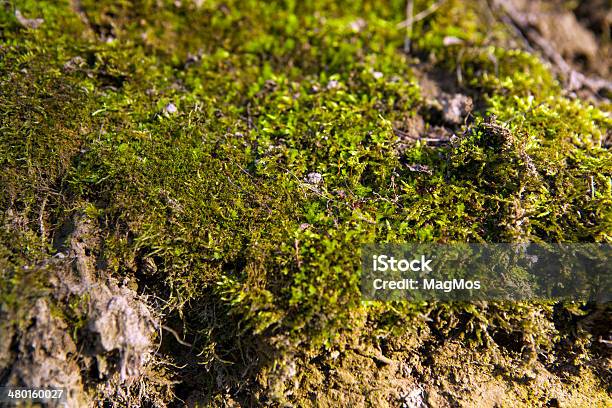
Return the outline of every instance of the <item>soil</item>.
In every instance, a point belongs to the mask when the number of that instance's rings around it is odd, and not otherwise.
[[[547,1],[513,0],[516,8],[522,12],[528,13],[531,24],[573,67],[587,75],[595,75],[610,80],[611,76],[612,49],[610,43],[610,34],[612,19],[612,10],[608,1],[604,0],[580,0],[577,5],[575,1]]]

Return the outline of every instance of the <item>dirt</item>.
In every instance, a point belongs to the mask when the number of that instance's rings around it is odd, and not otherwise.
[[[611,67],[612,55],[612,8],[609,0],[581,0],[574,12],[581,24],[593,33],[598,43],[599,48],[597,54],[598,59],[596,72],[609,79],[612,77]]]
[[[519,11],[528,15],[531,26],[575,69],[585,75],[593,75],[606,79],[612,78],[611,69],[612,55],[611,36],[612,12],[606,0],[584,0],[577,3],[560,0],[548,1],[512,0],[513,5]],[[480,111],[482,102],[474,99],[460,83],[460,76],[454,77],[445,72],[440,71],[427,62],[421,62],[413,67],[426,103],[419,115],[407,117],[402,123],[396,123],[394,128],[398,138],[397,149],[400,153],[417,140],[435,146],[446,145],[460,127],[468,122],[472,111]],[[589,92],[578,92],[583,96],[590,98]]]
[[[83,389],[79,368],[75,360],[77,348],[67,331],[67,325],[59,318],[52,315],[48,302],[44,299],[39,298],[29,314],[30,326],[20,335],[16,345],[17,357],[13,364],[6,380],[2,385],[9,386],[22,386],[36,388],[64,388],[67,393],[66,403],[71,407],[82,406],[87,403],[88,398]]]
[[[98,251],[99,239],[93,224],[85,216],[79,215],[68,222],[62,232],[60,251],[52,258],[32,268],[44,268],[51,284],[53,305],[45,298],[38,298],[28,316],[29,325],[23,330],[11,330],[11,341],[2,343],[11,345],[10,350],[2,352],[2,367],[11,367],[1,384],[26,387],[56,387],[65,388],[68,394],[67,407],[82,407],[97,393],[102,394],[105,400],[139,403],[139,396],[123,395],[125,389],[138,385],[142,378],[150,375],[155,345],[153,340],[159,327],[158,319],[147,304],[146,300],[138,296],[136,292],[110,278],[103,278],[95,255]],[[94,377],[104,381],[107,387],[95,391],[88,375],[82,373],[95,373]],[[80,319],[82,323],[70,322],[72,327],[77,324],[81,328],[71,336],[68,326],[68,319]],[[123,384],[126,388],[108,387],[109,384]]]
[[[512,0],[518,10],[528,14],[531,25],[563,56],[565,60],[575,68],[588,75],[596,75],[607,79],[611,78],[611,69],[610,27],[612,20],[612,13],[609,3],[605,0],[582,0],[575,6],[576,2],[560,1],[546,1]]]
[[[470,347],[458,340],[439,342],[432,336],[425,334],[416,343],[408,339],[387,344],[383,347],[356,343],[352,348],[318,355],[315,363],[302,367],[299,358],[292,364],[294,376],[285,380],[294,382],[309,390],[309,401],[302,400],[298,405],[313,404],[318,407],[363,406],[414,408],[481,407],[530,407],[534,400],[544,406],[578,407],[588,405],[605,406],[605,395],[598,396],[599,400],[586,401],[580,387],[595,387],[599,380],[585,372],[582,384],[570,381],[565,382],[531,352],[509,352],[497,346],[485,352],[477,347]],[[529,384],[529,396],[522,384]]]

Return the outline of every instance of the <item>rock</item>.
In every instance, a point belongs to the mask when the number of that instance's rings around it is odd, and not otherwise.
[[[598,50],[597,40],[591,31],[582,26],[577,19],[575,14],[568,10],[556,7],[552,4],[545,2],[537,2],[525,0],[514,0],[514,4],[517,9],[529,16],[529,22],[546,40],[550,42],[556,51],[569,61],[581,57],[585,58],[589,61],[593,61],[597,54]]]
[[[462,94],[454,94],[453,96],[445,95],[441,98],[443,118],[446,123],[456,125],[463,123],[464,119],[473,109],[473,102],[471,98]]]
[[[65,63],[63,67],[63,70],[68,73],[72,73],[77,71],[81,69],[86,66],[86,61],[80,56],[75,56]]]
[[[116,351],[120,355],[116,365],[108,365],[108,371],[101,374],[110,374],[115,370],[119,372],[121,381],[137,379],[141,374],[145,363],[152,351],[151,339],[158,324],[142,299],[139,298],[136,292],[126,287],[120,287],[113,279],[99,277],[96,270],[97,265],[93,251],[100,244],[96,228],[87,218],[76,216],[72,222],[72,230],[67,239],[69,246],[69,260],[73,263],[76,274],[58,277],[59,285],[57,292],[65,296],[82,296],[89,293],[87,334],[94,340],[95,350],[89,350],[89,354],[99,356]]]
[[[33,29],[37,29],[38,27],[44,23],[44,19],[40,18],[30,19],[23,16],[19,9],[15,9],[15,13],[14,14],[19,24],[25,28]]]
[[[315,185],[319,185],[323,183],[323,178],[321,174],[316,172],[311,172],[306,176],[305,181],[309,184]]]
[[[88,329],[97,339],[98,350],[103,353],[118,351],[120,356],[118,367],[121,381],[139,376],[151,351],[151,337],[155,332],[152,318],[145,305],[134,301],[134,293],[126,288],[116,288],[118,292],[107,300],[99,299],[93,302],[93,311],[89,322]]]
[[[411,116],[404,121],[403,132],[401,135],[401,139],[408,140],[417,140],[421,138],[425,132],[425,122],[422,116],[418,114],[414,116]]]
[[[43,269],[49,280],[50,290],[48,297],[38,297],[26,319],[25,329],[0,328],[0,342],[16,345],[11,351],[0,348],[0,372],[6,373],[0,380],[0,386],[14,386],[48,388],[65,388],[68,393],[68,407],[79,407],[88,406],[87,399],[95,398],[124,402],[123,387],[137,386],[155,361],[153,338],[160,325],[158,318],[144,299],[128,287],[121,287],[101,266],[96,255],[100,251],[101,239],[95,223],[85,216],[75,215],[58,233],[56,239],[60,242],[57,254],[39,264],[27,265],[29,270]],[[78,348],[72,337],[62,306],[67,304],[83,323],[78,333]],[[91,381],[91,377],[81,377],[82,373],[96,372],[99,380],[103,380],[106,387],[97,389],[95,396],[87,393],[83,384]],[[59,306],[59,313],[51,313],[51,303]],[[134,403],[140,403],[139,397],[135,395]],[[89,382],[86,389],[91,390]]]
[[[397,139],[395,146],[395,150],[401,155],[418,140],[421,139],[425,132],[425,122],[422,116],[418,115],[410,116],[402,122],[398,122],[394,129]]]
[[[326,86],[327,90],[330,90],[338,88],[340,85],[340,83],[336,80],[330,80]]]
[[[177,113],[178,111],[177,107],[172,103],[168,103],[164,108],[163,111],[164,113],[169,115]]]
[[[428,406],[424,400],[424,391],[420,388],[414,388],[413,390],[400,394],[401,406],[403,408],[425,408]]]

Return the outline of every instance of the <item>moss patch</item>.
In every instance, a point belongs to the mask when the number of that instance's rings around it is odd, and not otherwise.
[[[611,241],[611,156],[605,141],[612,122],[606,108],[568,97],[537,57],[512,46],[511,33],[489,19],[476,2],[446,1],[435,13],[414,25],[413,56],[402,53],[405,32],[397,27],[404,13],[404,2],[234,2],[156,1],[116,2],[86,0],[54,2],[20,1],[0,11],[0,140],[2,231],[0,236],[1,298],[15,321],[27,278],[46,288],[44,274],[29,279],[23,269],[61,251],[61,225],[79,211],[97,222],[102,244],[98,256],[100,270],[157,297],[152,304],[193,347],[187,347],[165,332],[160,355],[175,362],[179,396],[216,404],[232,401],[303,405],[349,403],[382,406],[399,402],[406,390],[422,386],[435,404],[476,403],[475,394],[462,394],[461,379],[451,379],[469,363],[452,356],[468,355],[489,371],[466,371],[468,376],[479,377],[493,400],[503,405],[516,395],[528,406],[572,394],[573,387],[605,404],[610,379],[596,372],[608,353],[596,342],[599,326],[584,328],[581,322],[594,312],[594,305],[539,304],[381,304],[360,302],[359,286],[359,246],[371,242],[501,242],[526,240],[558,242]],[[474,97],[476,109],[463,125],[447,128],[454,135],[448,144],[435,148],[420,139],[399,150],[398,130],[423,117],[425,131],[439,125],[418,80],[426,70],[444,73],[448,87]],[[38,29],[24,28],[15,17],[14,7],[27,17],[45,19]],[[526,370],[536,370],[555,387],[520,380]],[[77,326],[81,316],[70,305],[56,305]],[[433,2],[417,0],[415,7],[422,11]],[[580,374],[592,379],[581,385],[572,381]],[[370,389],[372,380],[387,384],[385,389]]]

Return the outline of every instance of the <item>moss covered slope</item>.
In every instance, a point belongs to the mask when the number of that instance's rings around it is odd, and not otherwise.
[[[607,348],[597,341],[610,321],[607,310],[584,304],[384,304],[360,302],[358,253],[362,244],[373,242],[502,242],[526,240],[554,242],[612,241],[612,156],[606,143],[612,121],[606,104],[595,106],[567,95],[538,57],[520,50],[508,31],[488,15],[486,2],[450,0],[413,27],[412,54],[403,53],[405,31],[397,27],[404,14],[404,1],[259,2],[255,1],[63,1],[17,1],[0,11],[0,220],[0,297],[3,307],[7,366],[16,356],[9,350],[36,299],[49,296],[46,268],[33,268],[62,250],[65,223],[77,215],[96,225],[96,262],[100,274],[112,276],[147,296],[166,327],[156,359],[173,363],[157,375],[176,382],[171,392],[153,394],[148,403],[161,405],[182,399],[203,404],[342,405],[396,406],[421,397],[434,406],[579,404],[610,404]],[[49,297],[78,347],[87,342],[82,329],[87,314]],[[475,110],[457,123],[444,119],[444,98],[456,92],[471,97]],[[93,399],[102,399],[98,390],[105,380],[83,372],[83,383]],[[438,131],[449,135],[440,143],[426,142]],[[45,20],[35,28],[24,26],[24,18]],[[426,9],[432,1],[415,1],[417,10]]]

